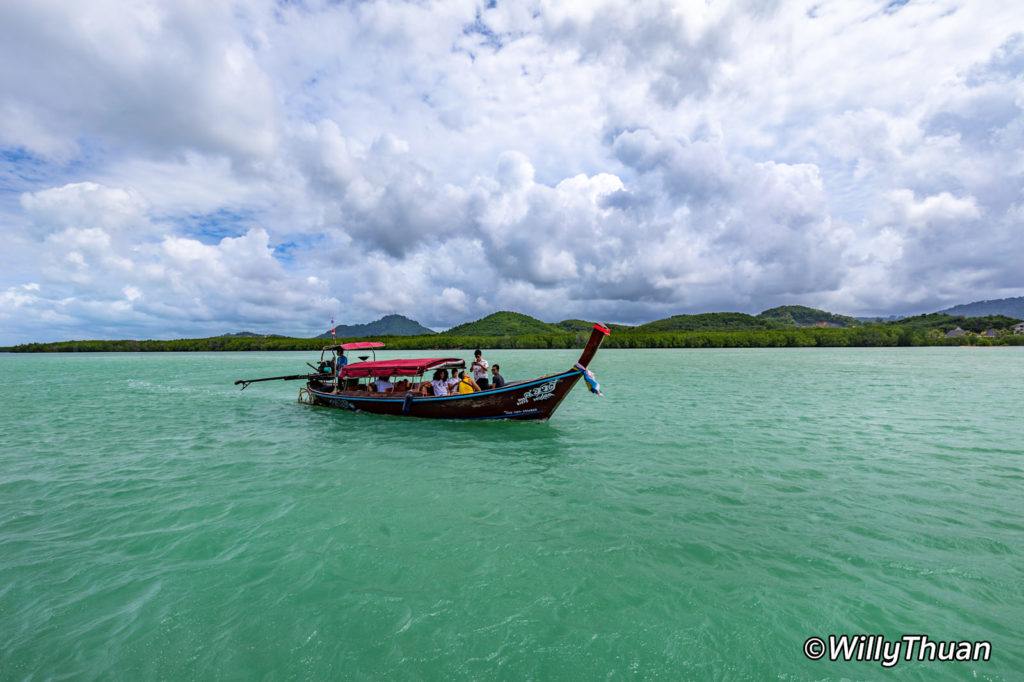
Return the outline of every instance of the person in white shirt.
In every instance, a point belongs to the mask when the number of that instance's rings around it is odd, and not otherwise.
[[[375,390],[379,393],[385,393],[390,392],[393,388],[393,384],[389,381],[390,377],[379,377],[374,383]]]
[[[474,354],[475,358],[471,365],[471,369],[474,381],[478,384],[480,390],[485,390],[489,387],[488,370],[488,362],[482,358],[482,353],[480,349],[475,349]]]
[[[434,396],[445,396],[449,395],[447,377],[447,370],[435,370],[431,384]]]

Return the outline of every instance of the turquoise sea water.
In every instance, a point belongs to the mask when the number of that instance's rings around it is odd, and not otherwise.
[[[363,679],[952,679],[1015,680],[1024,672],[1024,421],[1024,348],[869,349],[601,351],[592,365],[607,396],[598,398],[577,387],[549,423],[450,423],[370,416],[299,405],[296,382],[259,383],[240,393],[232,380],[304,371],[310,353],[0,355],[0,679]],[[805,639],[841,633],[991,642],[990,661],[897,663],[811,661],[802,653]],[[576,351],[491,351],[511,380],[565,369],[578,357]]]

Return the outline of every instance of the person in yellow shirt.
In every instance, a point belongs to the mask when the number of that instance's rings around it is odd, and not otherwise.
[[[459,374],[459,382],[457,385],[457,389],[459,394],[472,393],[481,390],[476,381],[467,374],[465,370],[461,370]]]

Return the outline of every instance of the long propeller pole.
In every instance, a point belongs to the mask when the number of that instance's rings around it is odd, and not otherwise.
[[[326,373],[292,375],[242,380],[238,380],[233,383],[236,385],[242,384],[242,390],[248,387],[249,384],[259,382],[275,380],[301,380],[320,379],[329,378],[333,375]]]

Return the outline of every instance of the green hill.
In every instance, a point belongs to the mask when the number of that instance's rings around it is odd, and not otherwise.
[[[541,334],[564,333],[566,330],[552,324],[545,323],[537,319],[524,314],[506,311],[499,311],[476,321],[462,324],[443,332],[444,335],[457,336],[509,336],[535,334]]]
[[[353,325],[338,325],[335,329],[335,338],[361,338],[373,336],[412,336],[437,334],[436,332],[405,316],[392,314],[370,323]],[[315,338],[333,338],[330,330]]]
[[[812,326],[826,324],[830,326],[844,327],[857,326],[862,324],[854,318],[835,314],[804,306],[794,305],[792,306],[782,306],[763,311],[757,317],[776,322],[786,326]]]
[[[769,329],[774,329],[782,326],[771,320],[761,318],[742,313],[708,313],[689,315],[678,315],[637,326],[634,330],[640,332],[673,331],[735,331]]]
[[[584,332],[592,329],[593,324],[584,320],[578,319],[568,319],[557,323],[553,323],[553,326],[557,327],[559,330],[571,333]]]
[[[993,315],[973,317],[956,316],[940,313],[931,313],[905,318],[891,322],[887,322],[885,326],[893,326],[908,330],[921,331],[937,330],[944,333],[959,327],[967,331],[971,331],[979,334],[991,328],[998,330],[1007,330],[1022,320],[1002,315]]]
[[[589,333],[595,323],[579,319],[567,319],[552,325],[562,331],[572,333]],[[614,333],[631,330],[634,328],[627,325],[609,324],[606,326]]]

